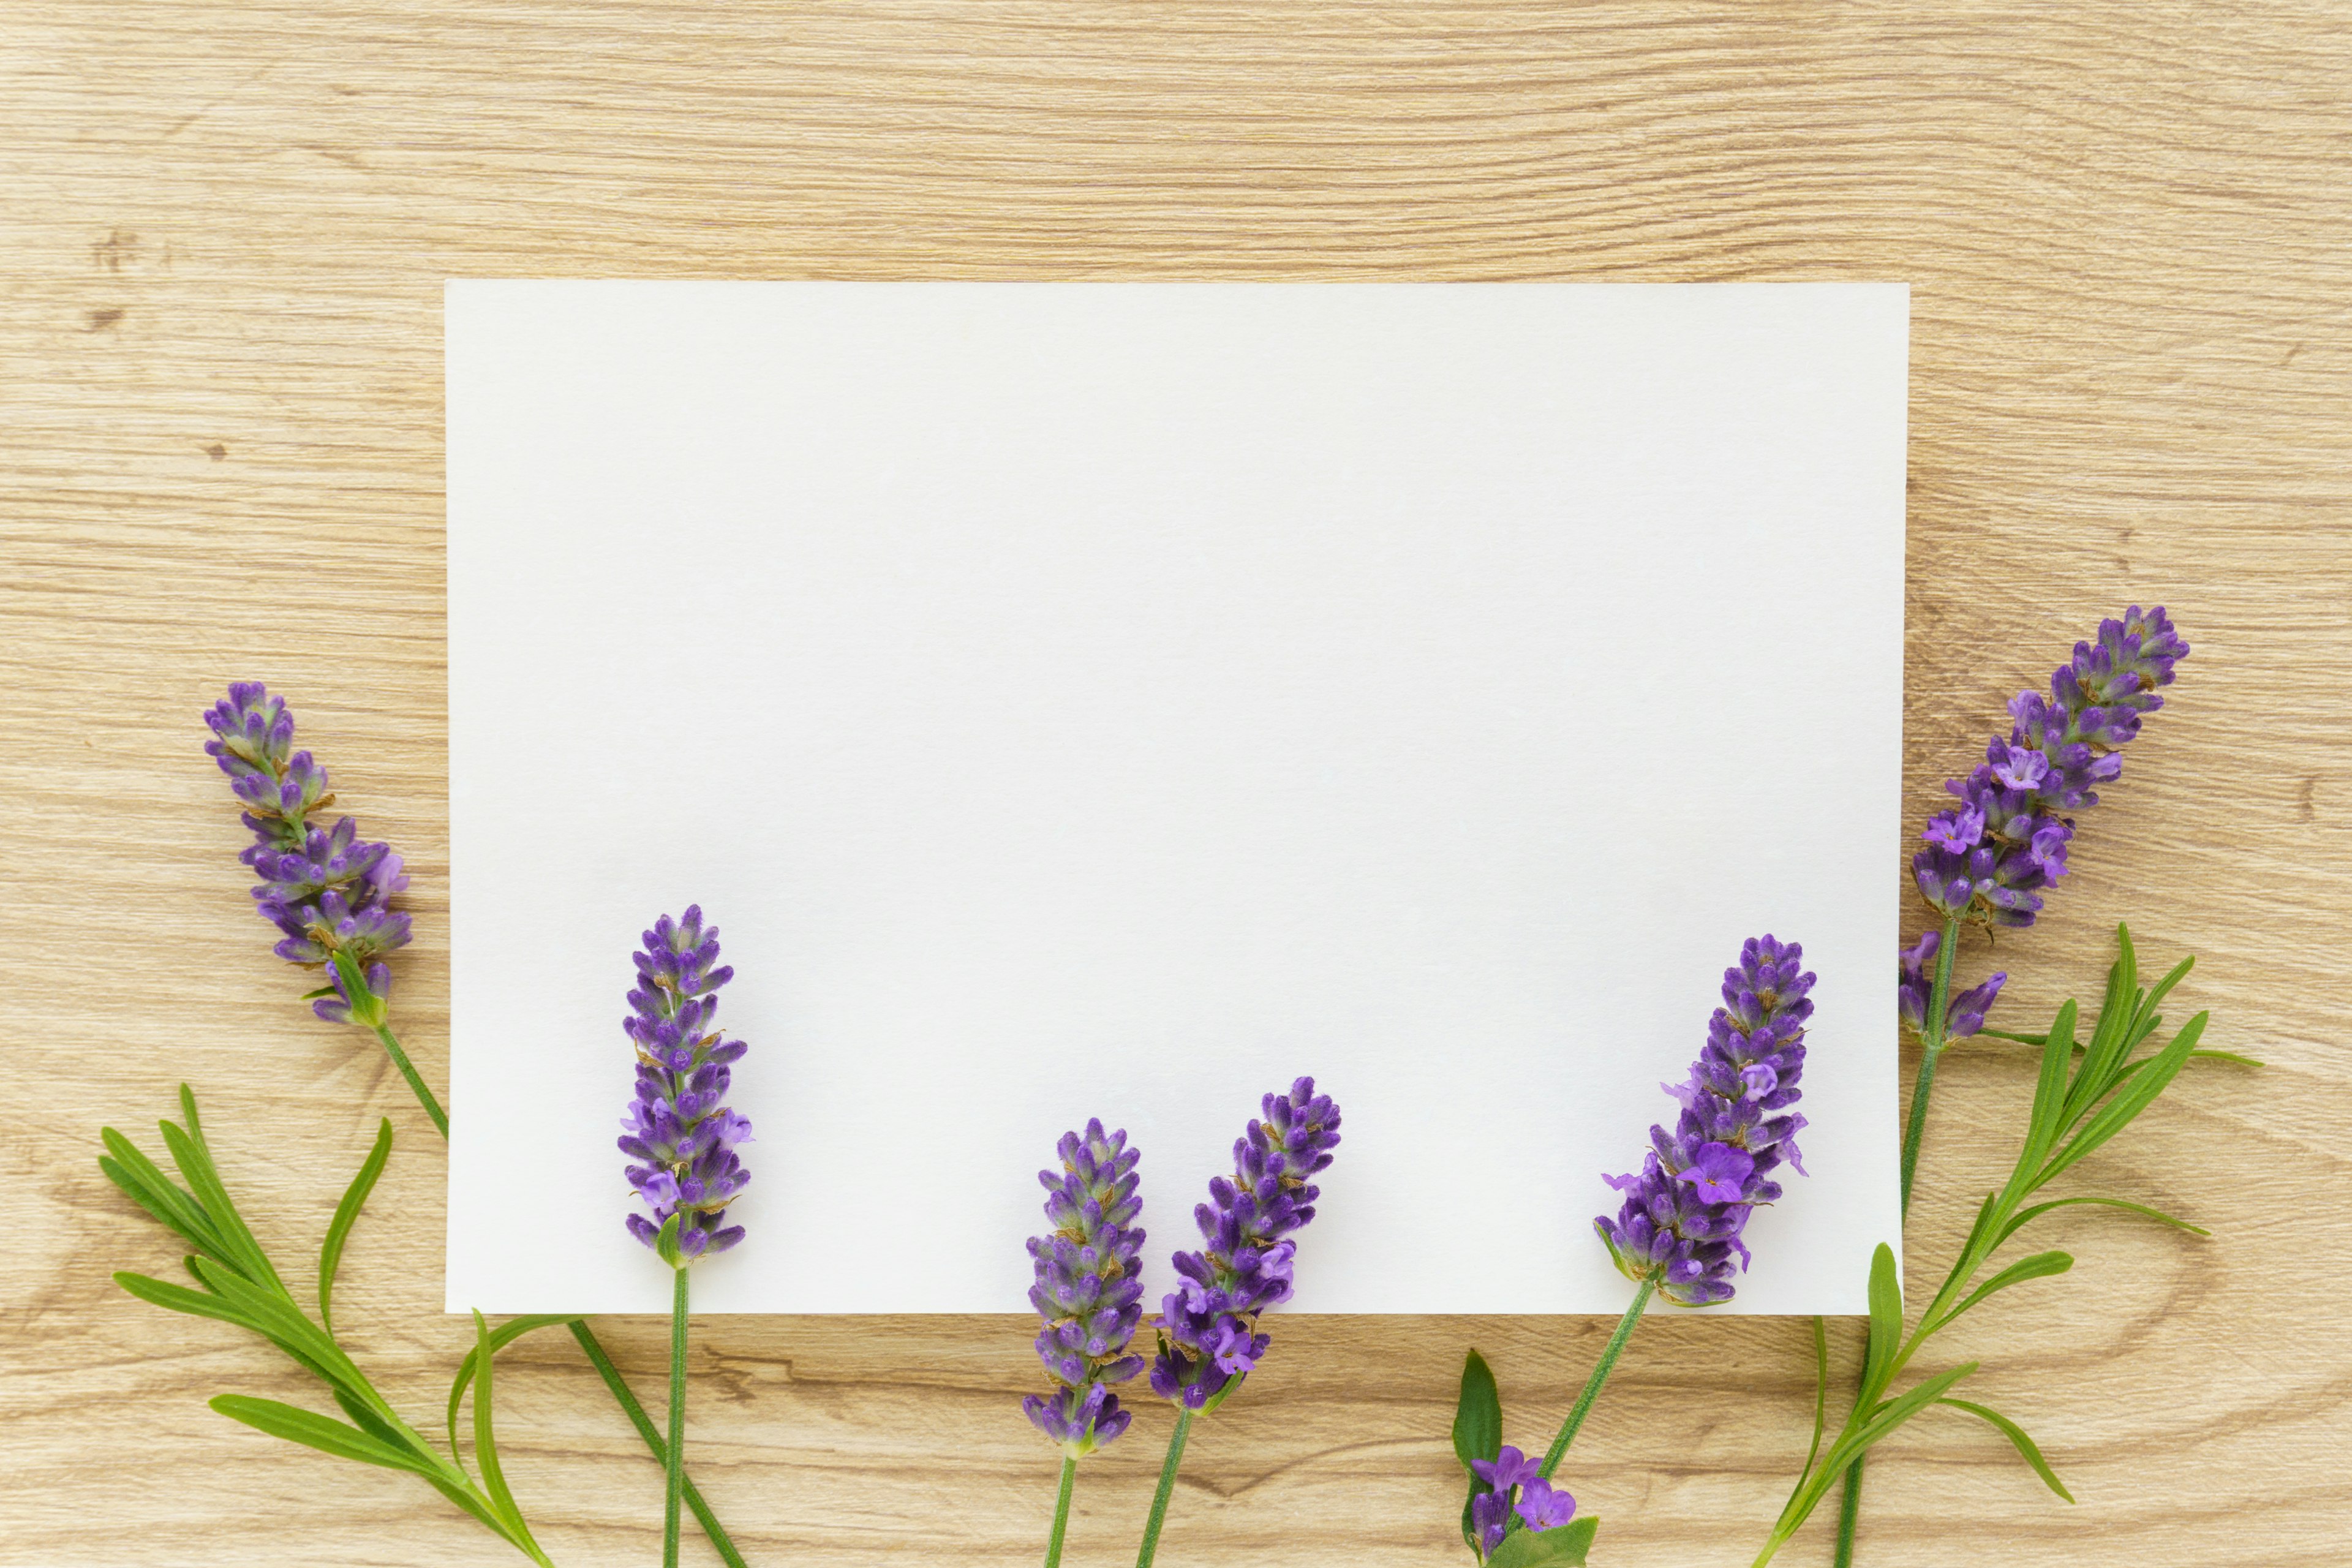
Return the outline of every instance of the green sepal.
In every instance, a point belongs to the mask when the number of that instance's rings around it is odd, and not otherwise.
[[[347,952],[339,949],[331,954],[331,961],[346,989],[352,1022],[372,1029],[383,1027],[388,1022],[388,1005],[384,998],[374,994],[368,985],[363,973]]]
[[[371,1151],[337,1206],[322,1245],[319,1267],[318,1288],[321,1321],[331,1333],[331,1299],[341,1257],[350,1232],[387,1162],[393,1144],[393,1127],[388,1118],[381,1119],[378,1135]]]
[[[2071,1504],[2075,1500],[2055,1474],[2030,1436],[2012,1421],[1988,1407],[1969,1402],[1946,1397],[1937,1402],[1972,1414],[1994,1426],[2002,1433],[2051,1490]]]
[[[1599,1523],[1597,1515],[1575,1519],[1564,1526],[1540,1531],[1518,1530],[1507,1536],[1487,1560],[1487,1568],[1583,1568]]]
[[[655,1250],[661,1260],[674,1268],[686,1268],[686,1261],[679,1250],[677,1238],[681,1226],[682,1213],[675,1212],[664,1223],[656,1239]]]
[[[1467,1353],[1461,1376],[1459,1394],[1451,1436],[1456,1458],[1467,1473],[1474,1461],[1493,1461],[1497,1456],[1501,1447],[1502,1422],[1497,1384],[1487,1363],[1474,1347]]]

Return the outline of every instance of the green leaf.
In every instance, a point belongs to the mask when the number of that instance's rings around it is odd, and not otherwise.
[[[1582,1568],[1598,1527],[1598,1517],[1584,1517],[1552,1530],[1538,1531],[1519,1530],[1506,1537],[1487,1562],[1487,1568],[1536,1568],[1539,1565],[1555,1565],[1559,1568]]]
[[[1851,1426],[1832,1446],[1813,1485],[1816,1494],[1847,1468],[1853,1460],[1927,1406],[1943,1397],[1948,1389],[1977,1370],[1979,1363],[1971,1362],[1928,1379],[1896,1398],[1881,1402],[1859,1426]]]
[[[1864,1401],[1875,1398],[1895,1356],[1903,1328],[1903,1307],[1899,1277],[1891,1247],[1881,1242],[1874,1251],[1869,1279],[1869,1339],[1860,1386]]]
[[[1825,1318],[1816,1314],[1812,1319],[1812,1334],[1816,1363],[1816,1407],[1811,1435],[1806,1459],[1791,1494],[1792,1498],[1811,1476],[1825,1434],[1829,1368]]]
[[[98,1163],[102,1173],[131,1200],[186,1245],[200,1251],[210,1251],[214,1239],[207,1226],[198,1228],[200,1222],[192,1221],[166,1197],[139,1179],[136,1174],[110,1157],[101,1157]],[[177,1196],[178,1189],[174,1186],[169,1191]]]
[[[215,1295],[131,1272],[116,1272],[112,1277],[116,1284],[134,1297],[167,1310],[228,1322],[257,1333],[265,1332],[258,1322],[251,1316]]]
[[[373,1393],[364,1376],[331,1338],[309,1321],[282,1291],[268,1291],[215,1259],[191,1259],[191,1268],[204,1283],[248,1316],[256,1328],[331,1383],[362,1394]]]
[[[331,1333],[331,1300],[341,1258],[350,1232],[387,1162],[393,1144],[393,1129],[388,1118],[380,1119],[380,1129],[373,1146],[339,1203],[324,1239],[320,1260],[318,1286],[321,1321]]]
[[[1988,1407],[1969,1402],[1946,1397],[1937,1403],[1969,1412],[1993,1426],[2004,1435],[2051,1490],[2071,1504],[2076,1501],[2056,1476],[2030,1436],[2013,1422]]]
[[[2266,1062],[2242,1054],[2216,1049],[2198,1048],[2189,1053],[2192,1059],[2201,1058],[2225,1061],[2243,1067],[2259,1068],[2266,1067]]]
[[[184,1083],[181,1087],[182,1110],[187,1124],[186,1131],[166,1121],[158,1123],[165,1142],[187,1185],[213,1219],[223,1246],[218,1259],[257,1282],[282,1290],[282,1284],[259,1244],[238,1214],[218,1173],[204,1138],[193,1093]]]
[[[497,1512],[523,1542],[530,1541],[530,1533],[504,1477],[496,1448],[493,1426],[494,1359],[488,1325],[478,1310],[473,1314],[477,1328],[477,1375],[473,1399],[473,1420],[476,1460],[485,1489]]]
[[[1452,1430],[1453,1445],[1459,1463],[1466,1473],[1475,1460],[1495,1460],[1501,1447],[1502,1424],[1497,1384],[1488,1364],[1475,1348],[1468,1352],[1461,1376],[1459,1395]]]
[[[412,1453],[416,1451],[416,1442],[389,1423],[379,1414],[345,1389],[339,1386],[331,1391],[336,1402],[360,1428],[388,1446]],[[425,1458],[429,1461],[438,1458],[426,1454]]]
[[[2053,1250],[2033,1255],[2008,1267],[1965,1299],[1937,1327],[1954,1321],[1981,1300],[2013,1285],[2032,1279],[2062,1274],[2071,1268],[2074,1259],[2066,1252]]]
[[[2072,1205],[2089,1205],[2126,1210],[2200,1237],[2210,1237],[2210,1230],[2170,1215],[2152,1207],[2122,1200],[2098,1196],[2075,1196],[2042,1203],[2021,1211],[2011,1218],[1996,1241],[1996,1245],[2008,1239],[2031,1221],[2055,1209]]]
[[[2026,1179],[2054,1143],[2063,1126],[2068,1102],[2067,1076],[2074,1043],[2076,1006],[2071,999],[2061,1006],[2046,1037],[2024,1146],[2011,1186]],[[2092,1056],[2085,1055],[2085,1072]]]
[[[2028,1190],[2042,1186],[2118,1133],[2164,1090],[2185,1065],[2210,1015],[2200,1012],[2158,1053],[2086,1121],[2076,1134],[2036,1175]]]
[[[216,1225],[196,1200],[171,1180],[147,1156],[115,1129],[103,1129],[100,1136],[114,1163],[101,1157],[100,1167],[120,1187],[201,1250],[217,1254],[223,1249]],[[129,1183],[135,1181],[152,1202],[142,1199]]]
[[[532,1315],[515,1318],[490,1333],[488,1343],[492,1355],[515,1340],[543,1327],[583,1321],[580,1315]],[[446,1416],[452,1453],[459,1453],[457,1431],[457,1415],[463,1396],[475,1377],[478,1350],[469,1347],[452,1383],[446,1406]]]
[[[417,1472],[420,1467],[416,1455],[387,1444],[355,1426],[282,1402],[245,1395],[223,1394],[208,1402],[216,1412],[268,1434],[335,1456],[385,1468]]]

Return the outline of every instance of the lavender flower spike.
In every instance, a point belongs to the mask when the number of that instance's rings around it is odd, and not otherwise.
[[[1538,1532],[1570,1523],[1577,1506],[1571,1494],[1556,1489],[1542,1476],[1540,1467],[1517,1447],[1505,1445],[1493,1460],[1473,1460],[1470,1467],[1474,1474],[1492,1489],[1471,1499],[1471,1526],[1481,1559],[1490,1556],[1501,1543],[1515,1516],[1527,1530]]]
[[[718,992],[734,974],[730,967],[714,966],[720,952],[717,927],[704,928],[699,906],[690,906],[677,921],[664,914],[643,936],[643,951],[634,955],[641,984],[627,997],[633,1010],[623,1026],[636,1047],[636,1089],[617,1147],[637,1162],[625,1169],[629,1183],[653,1213],[627,1215],[627,1229],[647,1246],[660,1251],[662,1230],[672,1217],[678,1219],[674,1258],[664,1255],[675,1267],[733,1247],[744,1236],[743,1226],[723,1227],[724,1211],[750,1179],[734,1150],[752,1136],[750,1122],[722,1104],[730,1083],[729,1066],[747,1051],[743,1041],[724,1042],[713,1026]]]
[[[2097,643],[2078,642],[2071,661],[2053,673],[2049,698],[2022,690],[2011,701],[2011,732],[1989,742],[1985,761],[1968,775],[1946,783],[1959,804],[1930,818],[1913,864],[1915,879],[1927,902],[1943,917],[2014,928],[2032,924],[2042,904],[2039,890],[2065,873],[2074,822],[2069,813],[2098,803],[2094,786],[2120,776],[2119,749],[2137,734],[2142,716],[2163,706],[2158,689],[2173,681],[2175,665],[2190,652],[2159,606],[2145,613],[2136,605],[2121,618],[2102,622]]]
[[[380,957],[410,941],[410,916],[389,909],[389,899],[407,887],[402,858],[384,844],[360,841],[354,819],[344,816],[324,829],[315,825],[312,816],[333,803],[326,772],[307,751],[294,752],[295,720],[284,702],[259,682],[236,682],[204,718],[215,738],[206,744],[245,808],[242,820],[256,838],[238,857],[263,879],[252,890],[259,912],[284,933],[275,952],[298,965],[325,966],[335,994],[313,1002],[321,1019],[378,1026],[384,1023],[391,973]]]
[[[1926,931],[1916,945],[1899,953],[1898,1011],[1903,1023],[1916,1036],[1926,1028],[1925,1016],[1932,998],[1935,962],[1940,948],[1941,932],[1932,930]],[[1969,988],[1951,994],[1948,1001],[1944,1035],[1947,1042],[1976,1035],[2007,979],[2003,971]]]
[[[1164,1300],[1159,1351],[1150,1372],[1150,1387],[1188,1412],[1200,1412],[1223,1397],[1229,1384],[1253,1369],[1266,1352],[1270,1337],[1256,1329],[1261,1312],[1290,1298],[1296,1243],[1286,1238],[1312,1220],[1319,1191],[1307,1179],[1330,1165],[1339,1136],[1340,1112],[1329,1097],[1316,1095],[1312,1078],[1299,1078],[1287,1094],[1267,1094],[1262,1101],[1263,1120],[1253,1120],[1234,1147],[1235,1174],[1210,1182],[1212,1203],[1196,1207],[1196,1221],[1208,1246],[1201,1251],[1175,1253],[1172,1261],[1181,1283]]]
[[[1745,942],[1738,965],[1725,973],[1722,1006],[1710,1018],[1707,1038],[1683,1087],[1664,1086],[1683,1106],[1674,1134],[1654,1125],[1651,1150],[1640,1173],[1603,1179],[1625,1195],[1617,1217],[1598,1216],[1594,1223],[1619,1269],[1633,1280],[1654,1282],[1659,1293],[1677,1304],[1698,1307],[1731,1299],[1734,1255],[1744,1269],[1749,1258],[1740,1237],[1754,1207],[1779,1199],[1783,1189],[1769,1177],[1784,1158],[1801,1174],[1803,1168],[1793,1139],[1805,1119],[1787,1110],[1799,1100],[1812,973],[1801,970],[1802,947],[1767,935]]]
[[[1138,1152],[1128,1146],[1125,1130],[1107,1134],[1098,1120],[1090,1120],[1084,1133],[1066,1132],[1057,1144],[1063,1170],[1038,1173],[1048,1195],[1043,1208],[1054,1229],[1028,1242],[1035,1273],[1029,1299],[1045,1323],[1034,1343],[1041,1361],[1059,1385],[1052,1394],[1027,1396],[1023,1406],[1033,1423],[1075,1459],[1110,1443],[1127,1429],[1132,1417],[1108,1386],[1131,1379],[1145,1363],[1128,1350],[1142,1317],[1139,1253],[1146,1233],[1133,1224],[1139,1214]]]

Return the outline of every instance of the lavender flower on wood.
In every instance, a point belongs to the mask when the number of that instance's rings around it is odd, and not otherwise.
[[[236,682],[204,718],[215,738],[205,747],[230,781],[256,841],[238,857],[263,879],[252,890],[259,912],[284,933],[275,952],[298,965],[324,966],[335,995],[316,1000],[313,1008],[326,1021],[383,1025],[392,973],[380,957],[410,941],[410,916],[389,909],[389,899],[408,886],[402,858],[385,844],[362,841],[350,816],[321,828],[312,818],[333,802],[327,772],[307,751],[294,752],[295,721],[284,701],[257,682]],[[350,976],[365,980],[355,995]]]
[[[1118,1438],[1132,1421],[1109,1385],[1129,1381],[1144,1364],[1129,1348],[1142,1317],[1139,1253],[1146,1233],[1133,1224],[1139,1214],[1138,1152],[1128,1146],[1125,1130],[1106,1134],[1099,1120],[1090,1120],[1084,1133],[1066,1132],[1057,1145],[1063,1170],[1038,1173],[1048,1194],[1043,1210],[1054,1228],[1028,1243],[1035,1275],[1029,1300],[1045,1323],[1034,1343],[1041,1361],[1059,1385],[1051,1395],[1028,1395],[1023,1405],[1031,1421],[1075,1459]]]
[[[1946,788],[1959,803],[1930,819],[1913,863],[1915,879],[1929,905],[1942,915],[1989,925],[2031,926],[2042,907],[2041,889],[2065,873],[2075,811],[2098,804],[2095,786],[2120,776],[2120,749],[2137,734],[2143,715],[2163,706],[2158,689],[2173,681],[2175,665],[2190,652],[2159,606],[2145,613],[2136,605],[2121,618],[2103,621],[2096,643],[2078,642],[2071,661],[2053,673],[2048,698],[2026,689],[2011,700],[2011,734],[1990,741],[1984,763],[1965,777],[1948,781]]]
[[[1735,1256],[1743,1269],[1750,1259],[1740,1236],[1754,1207],[1780,1198],[1782,1189],[1769,1175],[1784,1160],[1803,1173],[1794,1136],[1806,1121],[1788,1109],[1798,1100],[1814,975],[1801,969],[1802,947],[1767,935],[1745,942],[1738,964],[1724,973],[1723,1002],[1710,1019],[1707,1038],[1683,1087],[1664,1086],[1683,1106],[1674,1133],[1654,1125],[1651,1150],[1640,1173],[1604,1180],[1625,1195],[1617,1217],[1598,1216],[1594,1223],[1619,1269],[1634,1281],[1654,1281],[1660,1294],[1681,1305],[1702,1306],[1731,1299]]]
[[[1202,1410],[1265,1355],[1270,1338],[1256,1328],[1261,1312],[1290,1298],[1296,1243],[1287,1238],[1312,1220],[1319,1190],[1307,1179],[1329,1166],[1339,1139],[1339,1110],[1328,1097],[1316,1095],[1312,1078],[1299,1078],[1287,1093],[1264,1096],[1261,1120],[1253,1120],[1234,1146],[1235,1174],[1211,1181],[1212,1203],[1197,1205],[1196,1220],[1208,1247],[1199,1251],[1175,1253],[1172,1262],[1181,1282],[1164,1300],[1160,1347],[1150,1378],[1154,1392],[1190,1411]]]
[[[1470,1501],[1471,1530],[1481,1560],[1494,1553],[1515,1520],[1528,1531],[1538,1532],[1568,1524],[1575,1515],[1576,1502],[1570,1493],[1555,1488],[1543,1477],[1539,1465],[1517,1447],[1505,1445],[1493,1460],[1473,1460],[1471,1471],[1492,1489],[1476,1494]]]
[[[632,1010],[623,1026],[636,1047],[636,1089],[617,1147],[635,1162],[626,1168],[627,1180],[652,1212],[626,1215],[627,1228],[649,1247],[656,1247],[668,1220],[677,1218],[675,1266],[730,1248],[743,1238],[743,1226],[723,1226],[725,1209],[749,1182],[735,1147],[752,1136],[749,1121],[722,1105],[730,1082],[729,1066],[746,1053],[743,1041],[724,1041],[714,1025],[718,990],[732,978],[732,968],[716,965],[720,951],[717,927],[704,928],[699,906],[690,906],[678,921],[664,914],[643,936],[643,950],[634,955],[640,984],[627,994]]]

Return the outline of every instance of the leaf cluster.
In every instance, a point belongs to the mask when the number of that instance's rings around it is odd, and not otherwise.
[[[2011,1263],[1977,1283],[2000,1249],[2035,1221],[2063,1207],[2089,1205],[2128,1212],[2202,1237],[2208,1231],[2149,1206],[2113,1197],[2079,1195],[2029,1201],[2091,1153],[2115,1138],[2163,1093],[2193,1058],[2248,1058],[2197,1047],[2209,1018],[2200,1011],[2159,1048],[2138,1054],[2163,1024],[2158,1005],[2189,973],[2194,961],[2185,959],[2149,988],[2142,988],[2128,930],[2118,927],[2120,951],[2090,1037],[2077,1039],[2077,1003],[2064,1003],[2045,1035],[2003,1037],[2038,1046],[2042,1051],[2035,1094],[2019,1155],[2007,1183],[1986,1196],[1949,1272],[1906,1336],[1905,1307],[1893,1251],[1883,1243],[1874,1251],[1869,1282],[1870,1341],[1853,1412],[1823,1454],[1818,1416],[1814,1447],[1758,1564],[1792,1537],[1844,1470],[1877,1443],[1930,1407],[1954,1408],[1993,1426],[2055,1494],[2074,1500],[2031,1437],[2013,1421],[1987,1406],[1950,1396],[1953,1388],[1979,1369],[1974,1361],[1946,1370],[1895,1394],[1893,1385],[1929,1339],[1985,1300],[2020,1284],[2067,1272],[2074,1259],[2063,1250],[2042,1250]],[[1817,1334],[1817,1359],[1826,1389],[1826,1342]]]
[[[450,1392],[450,1454],[446,1457],[392,1409],[335,1339],[331,1319],[333,1287],[344,1245],[392,1152],[392,1123],[382,1121],[374,1144],[338,1205],[319,1253],[316,1321],[297,1301],[230,1198],[205,1141],[193,1094],[184,1084],[179,1093],[184,1125],[161,1121],[160,1135],[181,1180],[175,1182],[123,1134],[107,1127],[100,1167],[112,1183],[191,1249],[184,1260],[194,1287],[127,1271],[112,1277],[130,1294],[163,1309],[235,1324],[263,1339],[324,1384],[345,1420],[274,1400],[241,1394],[216,1395],[209,1404],[221,1414],[269,1435],[345,1458],[414,1474],[536,1563],[549,1563],[533,1538],[505,1479],[493,1435],[493,1352],[524,1331],[565,1319],[519,1319],[494,1332],[474,1313],[477,1339]],[[467,1469],[456,1438],[457,1412],[468,1384],[472,1384],[474,1454],[479,1482]]]

